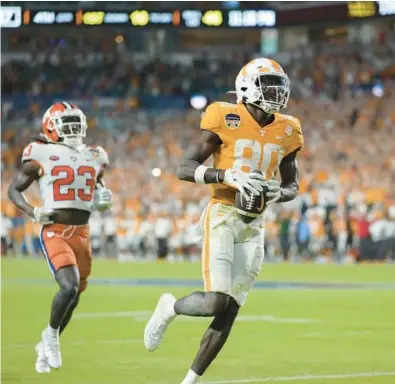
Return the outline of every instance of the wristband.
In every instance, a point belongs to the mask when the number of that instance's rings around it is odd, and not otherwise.
[[[195,182],[201,184],[206,184],[205,179],[204,181],[204,176],[208,168],[209,167],[207,167],[203,165],[199,165],[196,169],[194,175]]]

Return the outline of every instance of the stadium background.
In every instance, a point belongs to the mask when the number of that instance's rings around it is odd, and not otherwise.
[[[193,229],[207,200],[208,188],[178,181],[174,173],[184,151],[199,135],[199,117],[206,104],[216,100],[235,101],[225,91],[233,89],[235,77],[242,66],[254,57],[269,56],[282,63],[292,82],[291,100],[286,113],[297,116],[302,122],[306,144],[300,155],[300,195],[297,200],[267,212],[266,251],[268,260],[312,258],[324,262],[330,259],[347,261],[394,258],[395,218],[395,158],[394,129],[395,31],[393,2],[266,2],[262,4],[246,2],[131,2],[3,3],[2,8],[2,201],[2,238],[11,245],[13,254],[39,255],[38,228],[13,207],[5,195],[9,182],[19,164],[22,149],[39,130],[42,112],[58,99],[72,101],[81,107],[89,119],[88,143],[100,144],[109,152],[111,164],[106,173],[106,182],[114,192],[115,206],[111,213],[103,215],[94,214],[91,221],[96,253],[102,256],[134,258],[152,258],[156,256],[158,238],[167,238],[170,260],[196,259],[199,251],[193,244]],[[34,204],[39,204],[38,188],[32,188],[27,194]]]
[[[158,236],[169,240],[169,261],[198,260],[199,249],[192,244],[194,226],[208,195],[207,188],[177,181],[173,175],[186,147],[199,136],[199,120],[204,104],[217,100],[235,100],[225,92],[233,88],[236,74],[245,62],[259,55],[278,59],[292,80],[291,102],[285,113],[293,114],[302,121],[306,144],[300,155],[301,196],[295,201],[267,214],[266,261],[281,261],[289,248],[289,260],[297,261],[313,259],[319,263],[266,263],[223,351],[206,375],[204,383],[236,383],[393,384],[395,373],[394,263],[352,263],[356,261],[394,259],[394,191],[395,161],[394,124],[395,36],[394,2],[131,2],[89,2],[5,2],[1,3],[2,82],[2,214],[1,219],[2,253],[11,245],[1,263],[1,381],[6,384],[109,384],[166,384],[180,382],[191,362],[209,319],[178,318],[168,332],[162,347],[153,355],[146,352],[142,340],[144,327],[160,294],[169,289],[177,298],[202,288],[199,263],[120,263],[113,258],[151,260],[156,258]],[[115,206],[110,215],[92,217],[91,226],[96,256],[88,290],[61,341],[64,368],[45,376],[34,373],[34,347],[48,319],[49,306],[56,289],[37,243],[38,228],[13,208],[6,196],[7,187],[20,162],[20,155],[29,138],[39,133],[42,112],[55,101],[64,99],[78,103],[89,119],[88,143],[100,144],[110,153],[111,164],[106,174],[106,182],[114,191]],[[32,188],[27,196],[34,203],[39,203],[38,189]]]

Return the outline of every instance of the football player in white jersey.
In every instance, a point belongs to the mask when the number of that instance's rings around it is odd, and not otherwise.
[[[66,102],[53,104],[43,116],[41,137],[30,143],[25,149],[22,156],[22,166],[10,185],[8,194],[13,203],[41,225],[40,240],[43,252],[56,281],[60,287],[53,300],[49,323],[42,333],[41,340],[36,347],[37,358],[35,367],[37,372],[42,373],[50,372],[50,368],[60,368],[62,364],[59,340],[59,336],[70,320],[73,312],[78,303],[80,295],[87,287],[87,280],[90,274],[92,258],[88,222],[92,210],[104,211],[112,206],[112,192],[105,187],[103,180],[104,167],[108,164],[108,156],[102,147],[90,147],[83,144],[83,139],[86,135],[87,126],[86,117],[78,107]],[[26,199],[23,192],[35,181],[39,183],[43,207],[33,207]]]

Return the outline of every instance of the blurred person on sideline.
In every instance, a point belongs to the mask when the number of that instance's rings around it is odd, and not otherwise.
[[[282,255],[283,260],[287,262],[289,261],[289,256],[291,249],[292,242],[291,237],[291,229],[292,211],[288,212],[285,212],[281,215],[279,223],[279,239]]]
[[[103,229],[103,225],[102,218],[100,212],[96,211],[94,211],[91,215],[89,222],[90,228],[90,233],[92,249],[92,253],[94,257],[98,257],[101,253],[102,249]]]
[[[117,258],[118,260],[119,254],[118,242],[117,235],[117,219],[112,211],[108,211],[103,214],[104,243],[104,253],[105,257],[110,258]]]
[[[391,262],[395,262],[395,206],[393,206],[389,208],[388,212],[388,216],[390,224],[388,229],[389,239],[388,244],[389,242],[389,261]]]
[[[296,261],[299,262],[309,257],[312,261],[313,255],[310,249],[311,230],[309,222],[306,213],[302,213],[300,218],[296,225],[296,231],[295,231],[297,251],[296,257]]]
[[[167,258],[169,249],[168,242],[169,244],[169,239],[173,230],[173,225],[172,221],[167,213],[163,211],[161,211],[155,221],[154,227],[154,231],[157,245],[157,256],[158,260],[163,260]]]
[[[7,255],[11,240],[10,236],[13,225],[11,219],[9,218],[1,212],[1,220],[0,218],[1,224],[1,256],[7,256]]]
[[[358,213],[358,227],[357,231],[359,246],[359,254],[358,261],[364,261],[372,258],[372,241],[371,237],[370,228],[371,223],[368,217],[368,210],[367,206],[363,204],[359,206]]]

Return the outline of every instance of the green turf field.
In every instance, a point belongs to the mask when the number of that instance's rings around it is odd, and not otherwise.
[[[303,289],[254,289],[245,307],[241,310],[240,317],[224,350],[204,378],[203,383],[286,383],[290,382],[313,384],[395,384],[395,265],[273,265],[266,265],[261,275],[260,281],[283,281],[347,283],[383,283],[368,289],[357,288]],[[2,383],[17,384],[135,384],[142,383],[165,384],[179,384],[190,366],[209,320],[178,318],[170,328],[160,349],[154,353],[145,352],[142,340],[144,325],[160,294],[167,290],[179,297],[195,288],[187,286],[160,287],[151,280],[151,286],[130,286],[125,279],[164,279],[199,279],[201,267],[197,264],[120,264],[115,261],[95,261],[93,277],[108,280],[91,284],[83,298],[74,318],[61,339],[63,368],[48,375],[40,375],[34,372],[34,346],[47,323],[51,299],[56,290],[44,260],[18,260],[2,261]],[[116,284],[121,278],[123,285]]]

